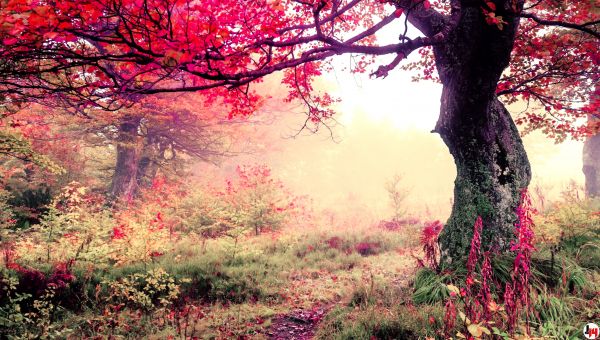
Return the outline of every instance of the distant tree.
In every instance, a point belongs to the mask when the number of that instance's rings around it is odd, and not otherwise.
[[[149,186],[158,173],[168,176],[183,176],[196,162],[218,163],[227,157],[251,152],[244,139],[252,135],[247,118],[228,118],[227,113],[217,105],[207,105],[199,94],[158,94],[142,98],[138,103],[110,112],[99,109],[89,109],[85,116],[72,114],[61,107],[53,108],[37,105],[29,105],[3,119],[5,132],[0,131],[0,146],[8,150],[4,157],[0,148],[0,165],[29,169],[12,176],[9,186],[18,191],[36,190],[42,187],[51,188],[53,192],[73,181],[84,183],[96,189],[107,190],[109,195],[116,199],[129,199],[135,197],[139,188]],[[23,181],[31,183],[26,188],[21,185]],[[50,175],[49,170],[61,175]],[[253,122],[258,124],[259,118],[254,118]]]
[[[600,84],[596,84],[594,92],[590,102],[591,106],[596,108],[596,113],[591,113],[588,117],[588,124],[592,131],[585,141],[583,152],[583,171],[585,178],[585,192],[588,197],[600,197],[600,115]]]
[[[140,186],[149,186],[159,170],[168,173],[182,173],[189,161],[200,161],[217,163],[225,157],[237,154],[242,151],[234,142],[243,134],[242,129],[235,129],[240,125],[241,119],[228,119],[226,114],[216,107],[204,106],[200,95],[156,95],[142,99],[137,105],[121,110],[119,118],[106,121],[102,129],[105,136],[111,135],[111,141],[116,148],[116,162],[109,191],[112,196],[119,198],[132,198]]]
[[[598,81],[599,41],[597,2],[593,0],[460,0],[437,1],[421,0],[201,0],[84,0],[46,1],[3,0],[1,14],[4,23],[0,29],[0,92],[11,105],[26,101],[74,103],[71,108],[83,114],[94,105],[113,111],[145,94],[181,91],[203,91],[208,100],[219,99],[230,108],[232,115],[252,113],[260,103],[260,98],[249,86],[272,72],[284,71],[283,83],[289,88],[289,100],[298,99],[307,105],[307,124],[318,124],[331,116],[334,99],[327,94],[316,93],[311,82],[330,68],[326,60],[337,55],[351,54],[360,56],[350,69],[355,72],[366,72],[373,56],[390,55],[393,59],[375,70],[371,75],[384,77],[412,52],[421,48],[421,66],[426,77],[435,77],[435,70],[443,86],[440,115],[434,131],[440,134],[455,159],[457,170],[452,214],[439,238],[444,259],[450,261],[466,254],[477,215],[483,218],[482,244],[504,250],[509,249],[520,191],[530,183],[530,166],[518,132],[512,118],[497,96],[503,96],[505,102],[524,100],[540,104],[545,111],[530,111],[517,121],[530,129],[541,128],[560,139],[568,135],[585,136],[590,129],[577,121],[598,109],[577,104],[589,97],[591,85]],[[405,23],[398,40],[385,44],[376,41],[375,34],[397,20]],[[417,28],[422,36],[409,38],[407,22]]]
[[[405,201],[408,196],[409,191],[405,188],[403,188],[401,183],[402,179],[402,176],[396,174],[385,183],[385,189],[387,192],[390,200],[390,204],[393,210],[393,217],[392,222],[398,222],[403,217],[404,217],[407,211],[405,205]]]
[[[182,174],[191,162],[200,161],[217,163],[224,157],[239,153],[242,148],[234,149],[235,140],[246,134],[242,130],[241,119],[228,119],[227,114],[217,107],[203,104],[202,95],[194,94],[175,95],[161,94],[142,98],[138,103],[111,112],[89,109],[85,116],[74,116],[60,107],[53,109],[37,106],[30,106],[11,116],[12,121],[18,122],[32,132],[26,134],[42,152],[52,155],[71,173],[80,174],[70,177],[66,184],[71,181],[85,181],[85,173],[93,169],[102,176],[101,180],[109,180],[108,193],[115,198],[129,199],[135,196],[139,188],[150,185],[158,172],[165,174]],[[42,130],[49,125],[54,131],[41,134],[33,132]],[[67,153],[63,148],[69,145]]]

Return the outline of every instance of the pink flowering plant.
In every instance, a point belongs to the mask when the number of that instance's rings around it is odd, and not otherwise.
[[[466,264],[466,276],[463,283],[458,285],[451,284],[447,285],[450,297],[445,301],[444,333],[446,337],[456,336],[460,338],[479,339],[494,334],[498,336],[506,337],[517,332],[518,326],[524,324],[523,330],[529,334],[529,327],[533,313],[531,291],[531,262],[532,254],[535,250],[534,244],[533,217],[534,210],[531,204],[531,200],[526,190],[522,190],[521,201],[517,211],[518,220],[515,225],[515,238],[511,244],[511,251],[515,255],[509,279],[504,286],[495,278],[492,259],[495,254],[492,250],[483,250],[481,243],[481,235],[484,226],[481,217],[477,218],[474,226],[470,249]]]

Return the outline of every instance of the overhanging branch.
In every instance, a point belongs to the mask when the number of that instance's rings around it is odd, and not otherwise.
[[[600,40],[600,32],[592,29],[589,27],[594,27],[600,25],[600,21],[594,21],[581,24],[578,24],[560,21],[554,20],[549,20],[543,19],[532,13],[522,12],[519,16],[523,18],[527,18],[532,20],[542,25],[550,26],[554,26],[572,29],[580,31],[590,35]]]
[[[429,6],[425,6],[425,1],[403,0],[393,0],[390,2],[398,8],[403,9],[408,18],[409,22],[426,36],[431,37],[441,32],[447,24],[447,18],[436,10]]]

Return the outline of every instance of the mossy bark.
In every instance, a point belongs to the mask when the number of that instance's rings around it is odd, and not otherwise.
[[[494,248],[499,251],[507,250],[514,235],[514,226],[520,191],[528,186],[531,176],[530,166],[518,131],[509,113],[497,98],[495,92],[500,75],[508,65],[518,23],[508,6],[500,6],[497,15],[502,15],[507,24],[501,29],[494,25],[488,25],[478,4],[472,1],[464,1],[461,18],[457,26],[450,34],[446,43],[434,47],[437,68],[444,87],[442,97],[440,116],[435,131],[440,134],[453,157],[457,168],[452,213],[439,238],[443,262],[451,262],[468,254],[476,216],[482,216],[484,226],[481,245],[486,249]]]
[[[507,250],[514,236],[515,212],[518,205],[521,190],[529,185],[531,174],[529,162],[518,132],[505,108],[496,100],[487,113],[490,117],[489,125],[483,128],[487,133],[483,135],[476,134],[477,128],[470,131],[458,130],[445,131],[442,136],[454,158],[457,169],[454,192],[454,201],[452,213],[440,238],[440,242],[444,261],[449,262],[468,254],[476,218],[481,215],[483,222],[482,242],[484,249]]]

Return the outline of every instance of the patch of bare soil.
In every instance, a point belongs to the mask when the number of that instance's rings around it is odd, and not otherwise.
[[[272,340],[305,340],[312,339],[318,324],[326,314],[328,308],[320,306],[322,307],[315,307],[310,310],[302,309],[295,310],[287,314],[278,316],[273,319],[271,326],[267,332],[268,338]]]

